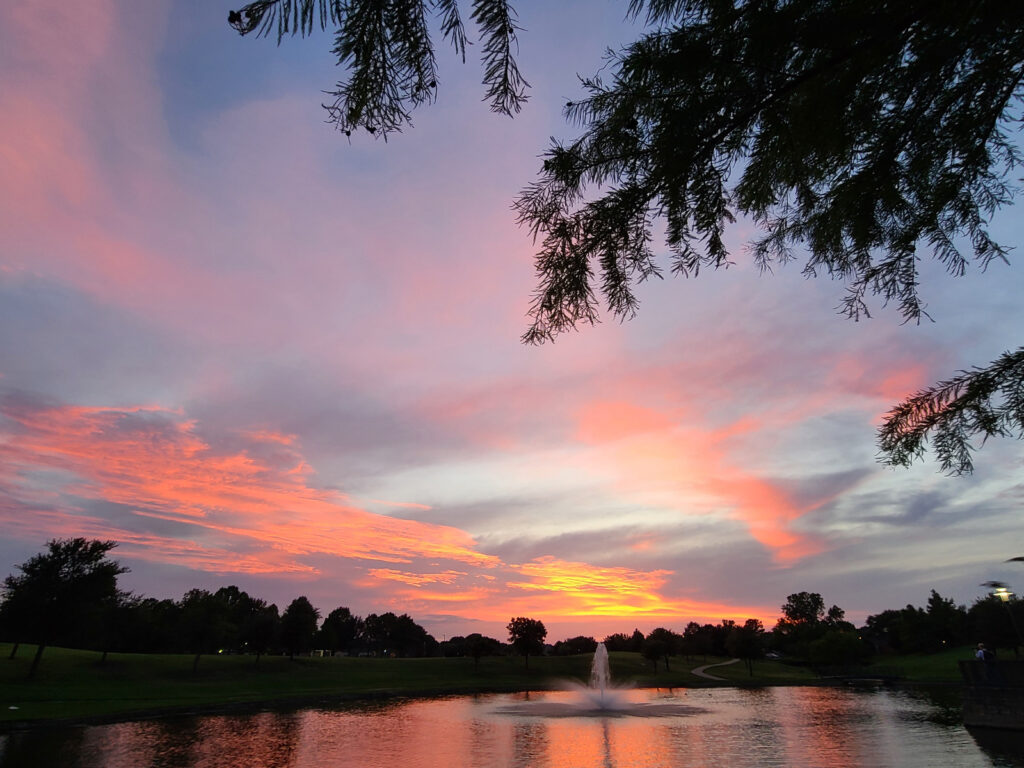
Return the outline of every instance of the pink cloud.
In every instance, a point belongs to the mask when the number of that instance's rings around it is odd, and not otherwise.
[[[698,420],[681,412],[667,413],[625,402],[593,401],[581,406],[577,439],[593,448],[585,460],[588,465],[599,464],[616,488],[630,496],[663,506],[675,506],[683,516],[721,510],[744,523],[750,535],[772,552],[778,562],[789,563],[820,551],[822,544],[792,528],[792,524],[811,509],[797,507],[780,488],[730,463],[725,443],[730,436],[748,431],[751,427],[749,420],[717,430],[704,428]]]
[[[478,550],[472,536],[455,528],[374,514],[352,504],[344,495],[312,487],[309,473],[293,471],[306,465],[293,438],[264,430],[247,433],[254,449],[269,443],[286,452],[290,460],[264,461],[257,450],[218,451],[200,436],[199,425],[181,412],[156,407],[114,408],[28,404],[9,398],[0,412],[0,487],[11,502],[0,510],[8,534],[25,539],[77,535],[118,540],[125,554],[144,561],[173,564],[211,573],[270,574],[295,578],[317,577],[325,557],[362,563],[361,587],[383,593],[399,610],[439,610],[469,619],[496,620],[527,611],[555,617],[626,617],[665,620],[752,611],[664,594],[669,571],[599,566],[547,556],[512,565]],[[134,521],[159,520],[180,525],[179,534],[142,533],[133,525],[107,521],[92,511],[97,501],[130,509]]]
[[[0,458],[10,468],[6,480],[14,485],[10,492],[33,495],[32,489],[12,475],[25,476],[41,468],[63,472],[62,493],[130,506],[137,515],[170,521],[261,544],[270,551],[299,557],[315,553],[401,563],[429,556],[487,567],[496,560],[476,550],[472,538],[458,529],[377,515],[351,505],[342,494],[314,489],[307,482],[304,458],[294,453],[290,465],[274,466],[247,452],[219,453],[197,435],[195,423],[175,412],[152,408],[99,408],[52,406],[48,407],[8,407],[4,414],[12,424],[6,440],[0,447]]]

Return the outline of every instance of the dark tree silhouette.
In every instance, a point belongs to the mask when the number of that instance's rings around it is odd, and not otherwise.
[[[557,656],[574,655],[595,653],[598,643],[595,638],[588,636],[575,636],[555,643],[552,653]]]
[[[280,622],[280,639],[292,660],[296,654],[306,653],[312,649],[319,618],[319,613],[305,596],[300,596],[291,602],[282,615]]]
[[[782,607],[782,615],[773,630],[773,639],[776,647],[796,657],[808,659],[813,653],[818,660],[826,658],[835,659],[849,650],[848,638],[838,638],[822,639],[834,635],[850,635],[857,639],[855,627],[845,620],[845,612],[835,604],[826,611],[824,601],[820,593],[800,592],[789,595]]]
[[[419,625],[407,614],[397,616],[390,611],[379,615],[370,613],[362,623],[362,640],[375,654],[401,656],[423,656],[432,651],[437,643],[423,627]]]
[[[474,668],[478,670],[480,658],[484,656],[493,656],[501,653],[502,645],[497,639],[485,636],[479,633],[472,633],[465,638],[466,651],[474,659]]]
[[[17,567],[21,574],[6,577],[3,584],[3,597],[6,608],[25,640],[37,642],[37,649],[27,676],[34,677],[45,649],[59,634],[69,635],[81,630],[85,621],[102,614],[103,605],[118,600],[117,577],[128,569],[107,558],[107,554],[117,546],[116,542],[76,538],[51,540],[47,544],[47,551],[36,555]]]
[[[362,633],[363,620],[359,617],[352,614],[348,607],[339,607],[329,613],[319,630],[318,641],[318,646],[334,653],[340,651],[347,652],[354,648]]]
[[[555,141],[544,156],[540,177],[514,203],[520,220],[540,243],[531,325],[523,340],[537,344],[599,318],[602,301],[615,318],[632,318],[638,308],[635,284],[668,271],[688,276],[730,264],[723,232],[741,214],[761,229],[748,246],[754,260],[765,272],[805,254],[804,274],[842,279],[849,289],[842,310],[854,319],[869,316],[869,297],[895,303],[909,322],[928,317],[919,284],[918,260],[928,253],[954,275],[1006,258],[1007,249],[989,236],[988,219],[1017,194],[1008,180],[1020,157],[1005,130],[1022,119],[1024,88],[1024,4],[995,0],[791,0],[785,3],[744,0],[630,0],[628,14],[645,17],[650,30],[621,52],[612,52],[602,75],[583,79],[584,97],[567,102],[565,114],[583,133],[569,143]],[[228,17],[240,34],[309,35],[317,25],[336,30],[335,56],[349,74],[326,105],[331,120],[348,135],[357,126],[381,136],[410,124],[410,109],[434,99],[436,76],[426,17],[439,13],[442,33],[464,57],[467,41],[457,0],[377,4],[334,0],[256,0]],[[981,368],[972,369],[913,395],[891,410],[877,434],[883,462],[905,466],[922,456],[930,440],[943,471],[956,474],[973,471],[974,437],[1024,436],[1024,346]],[[512,115],[524,102],[526,85],[514,61],[516,18],[507,0],[475,0],[472,14],[483,35],[484,79],[493,109]],[[664,228],[669,259],[659,259],[652,246],[656,228]]]
[[[599,291],[613,316],[628,319],[638,310],[635,283],[663,273],[651,245],[656,220],[665,223],[671,270],[684,276],[729,264],[723,233],[738,214],[749,216],[762,231],[748,246],[755,261],[765,272],[806,252],[805,275],[826,274],[847,282],[844,312],[854,319],[869,315],[868,296],[895,303],[908,321],[927,317],[919,288],[918,260],[927,251],[953,274],[963,275],[972,257],[981,267],[1006,258],[1007,249],[991,238],[986,223],[997,208],[1012,201],[1016,191],[1007,180],[1020,155],[1005,130],[1021,119],[1024,70],[1024,7],[997,0],[880,0],[876,2],[800,0],[785,3],[703,0],[632,0],[629,10],[657,27],[622,52],[609,55],[608,78],[584,79],[585,97],[566,105],[566,116],[584,131],[571,143],[555,142],[545,155],[540,180],[528,187],[515,203],[520,219],[542,244],[536,265],[540,284],[532,306],[533,324],[523,339],[537,343],[599,318]],[[917,394],[892,410],[878,433],[883,459],[904,466],[922,455],[928,436],[945,472],[971,472],[971,438],[1024,433],[1024,347],[992,363]]]
[[[435,100],[438,76],[428,20],[433,13],[439,16],[442,35],[464,61],[469,40],[457,0],[407,0],[385,3],[328,0],[257,0],[229,13],[228,22],[241,34],[276,35],[279,45],[284,36],[307,36],[317,28],[333,30],[335,36],[334,55],[347,76],[328,94],[334,102],[324,105],[330,122],[347,135],[359,128],[382,138],[411,124],[411,109]],[[526,99],[528,84],[519,71],[515,58],[518,28],[515,13],[508,0],[473,0],[471,15],[482,37],[483,82],[492,111],[509,115],[519,112]]]
[[[645,639],[641,651],[642,656],[651,661],[656,671],[658,660],[664,660],[666,672],[670,672],[670,657],[676,654],[682,647],[682,636],[668,629],[660,627],[652,630]]]
[[[509,641],[516,652],[524,656],[526,668],[529,666],[528,660],[530,655],[541,655],[544,650],[544,640],[548,634],[544,625],[540,620],[524,617],[516,617],[511,619],[507,626]]]
[[[753,669],[754,661],[764,657],[765,634],[762,622],[757,619],[747,619],[742,627],[738,626],[731,627],[725,639],[725,647],[728,653],[742,660],[748,671],[748,675],[753,676]]]
[[[783,616],[779,621],[780,624],[793,625],[800,625],[815,624],[824,621],[826,615],[824,601],[820,593],[800,592],[788,595],[786,603],[781,608]]]
[[[201,655],[215,653],[221,650],[231,639],[234,629],[230,615],[230,605],[222,590],[215,594],[203,589],[192,589],[185,594],[180,603],[179,624],[179,636],[190,652],[194,654],[192,673],[197,673]]]
[[[252,605],[249,613],[240,629],[240,639],[245,650],[256,655],[255,664],[259,664],[260,657],[273,646],[278,637],[281,621],[276,604],[267,604],[265,600],[252,598]]]

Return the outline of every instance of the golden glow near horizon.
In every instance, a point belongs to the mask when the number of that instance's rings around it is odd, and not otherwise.
[[[671,571],[597,566],[547,555],[522,563],[509,563],[479,551],[471,535],[454,528],[371,513],[352,505],[343,494],[318,490],[307,483],[313,473],[290,436],[265,432],[245,434],[249,450],[218,452],[199,436],[199,425],[180,411],[152,407],[123,409],[48,405],[7,410],[3,415],[17,427],[7,431],[0,453],[11,474],[7,482],[29,503],[59,496],[98,500],[131,509],[132,515],[176,524],[185,532],[176,536],[142,536],[72,511],[39,518],[50,536],[72,528],[122,542],[122,552],[146,561],[170,563],[218,573],[276,574],[301,578],[319,575],[318,557],[416,566],[424,571],[365,566],[362,587],[385,586],[392,600],[404,600],[427,611],[438,605],[453,615],[495,621],[508,614],[540,611],[549,616],[646,618],[762,614],[763,610],[670,598],[663,591]],[[46,488],[34,488],[25,480],[41,468],[57,473]],[[278,446],[272,460],[256,456],[260,443]],[[460,565],[437,570],[435,565],[446,562]]]

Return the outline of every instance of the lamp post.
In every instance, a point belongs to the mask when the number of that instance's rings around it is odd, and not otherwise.
[[[1009,603],[1014,596],[1014,594],[1005,583],[997,581],[988,581],[981,585],[992,589],[991,594],[999,599],[1004,605],[1009,615],[1011,623],[1019,645],[1024,644],[1012,609]]]

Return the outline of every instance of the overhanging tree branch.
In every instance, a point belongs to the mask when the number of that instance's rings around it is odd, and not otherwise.
[[[907,467],[923,455],[926,443],[930,439],[943,471],[956,475],[973,471],[972,455],[975,448],[971,441],[973,436],[982,435],[982,442],[993,436],[1020,438],[1024,433],[1024,346],[1015,351],[1005,353],[989,366],[961,372],[953,378],[918,392],[891,410],[879,431],[879,443],[885,463]]]
[[[381,139],[410,125],[413,109],[436,98],[437,76],[433,42],[430,36],[428,18],[431,14],[439,16],[442,37],[450,41],[464,62],[468,42],[457,0],[256,0],[229,14],[228,23],[242,35],[268,36],[276,29],[278,45],[286,36],[308,36],[317,29],[333,28],[335,35],[334,55],[349,75],[327,94],[334,100],[324,105],[330,123],[347,135],[360,128]],[[492,111],[508,115],[516,114],[526,102],[528,85],[516,62],[517,30],[515,12],[507,0],[474,0],[471,14],[482,38],[483,82]]]

